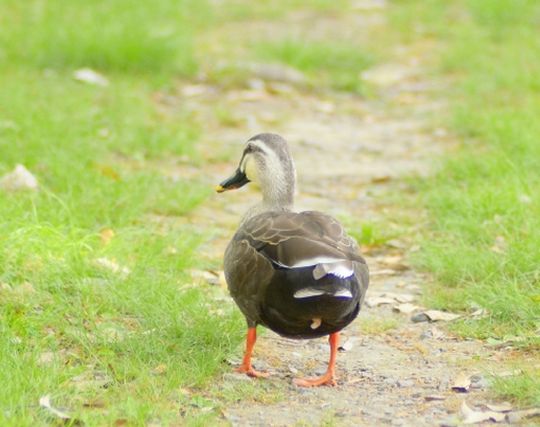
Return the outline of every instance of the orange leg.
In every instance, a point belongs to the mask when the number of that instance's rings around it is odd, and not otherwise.
[[[256,340],[256,327],[249,327],[248,330],[246,340],[246,347],[242,363],[240,367],[236,369],[237,372],[242,373],[246,373],[248,376],[256,378],[261,377],[268,377],[270,373],[264,372],[259,372],[254,369],[251,364],[251,358]]]
[[[339,332],[335,332],[329,336],[330,351],[330,358],[328,366],[326,373],[322,376],[318,378],[294,379],[294,384],[301,387],[312,387],[324,385],[332,386],[336,386],[337,384],[335,380],[335,365],[337,353],[339,342]]]

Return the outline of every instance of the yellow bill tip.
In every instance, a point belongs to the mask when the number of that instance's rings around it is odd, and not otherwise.
[[[220,185],[218,185],[215,187],[215,191],[218,193],[221,193],[225,191],[225,188]]]

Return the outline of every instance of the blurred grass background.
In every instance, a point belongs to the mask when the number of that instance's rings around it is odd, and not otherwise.
[[[519,337],[524,354],[538,350],[540,229],[539,168],[539,4],[531,0],[398,0],[388,3],[388,34],[366,46],[349,39],[300,34],[291,27],[278,34],[259,33],[252,22],[274,21],[299,12],[338,17],[352,13],[351,1],[305,0],[263,2],[174,0],[138,1],[3,0],[0,5],[0,176],[22,163],[40,178],[39,193],[0,193],[0,389],[1,425],[33,425],[50,421],[36,403],[46,393],[69,407],[75,417],[90,425],[107,425],[119,420],[141,425],[157,417],[164,424],[177,420],[180,407],[183,423],[206,425],[217,416],[215,396],[225,401],[252,394],[268,400],[280,393],[269,386],[239,384],[235,390],[212,390],[212,380],[242,340],[242,321],[234,309],[207,316],[222,306],[213,288],[192,287],[187,270],[201,266],[196,250],[206,236],[182,220],[207,197],[211,189],[194,178],[171,179],[160,168],[164,161],[178,166],[205,164],[199,144],[206,127],[181,105],[160,109],[155,94],[174,93],[180,83],[200,81],[201,77],[222,85],[244,85],[250,71],[237,65],[243,61],[285,64],[305,74],[305,91],[367,93],[358,74],[388,54],[390,44],[421,42],[438,42],[435,74],[449,79],[449,90],[443,94],[453,107],[448,117],[440,118],[463,142],[435,177],[416,186],[433,219],[416,262],[434,274],[438,283],[427,291],[427,303],[438,308],[467,311],[482,307],[490,314],[485,319],[460,322],[453,329],[464,336],[503,341]],[[539,403],[538,369],[530,369],[516,379],[502,380],[495,385],[504,396],[528,403]],[[88,66],[104,74],[111,83],[105,87],[86,85],[73,79],[74,70]],[[385,244],[385,224],[367,222],[357,236],[366,244]],[[236,26],[240,35],[237,39],[220,39],[220,28]],[[123,275],[99,264],[103,258],[132,271]],[[235,123],[235,118],[218,105],[215,112],[224,125]],[[205,391],[195,395],[186,392],[187,387]]]
[[[533,0],[456,0],[451,2],[436,0],[423,1],[402,0],[392,12],[392,22],[403,38],[410,42],[431,40],[438,43],[435,71],[448,79],[447,89],[438,95],[450,100],[450,114],[439,119],[439,123],[449,127],[461,141],[458,150],[444,160],[435,178],[418,182],[417,189],[430,214],[432,228],[426,234],[416,259],[417,265],[432,273],[436,279],[435,286],[426,290],[426,303],[439,308],[470,312],[480,308],[487,310],[487,317],[457,322],[451,329],[464,336],[485,339],[492,344],[511,342],[522,349],[524,355],[537,353],[540,347],[540,120],[540,3]],[[522,364],[524,373],[516,378],[496,380],[496,388],[502,395],[531,404],[540,404],[540,370],[538,365]]]

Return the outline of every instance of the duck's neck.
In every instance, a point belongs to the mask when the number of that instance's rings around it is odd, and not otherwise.
[[[278,183],[273,183],[261,187],[263,199],[261,205],[269,211],[272,210],[292,210],[294,203],[295,187],[295,183],[294,181],[288,185],[281,185]]]
[[[253,217],[264,212],[279,211],[292,211],[294,208],[294,202],[295,184],[280,188],[276,186],[270,187],[263,187],[262,192],[263,196],[263,200],[249,209],[244,216],[242,222],[244,222]]]

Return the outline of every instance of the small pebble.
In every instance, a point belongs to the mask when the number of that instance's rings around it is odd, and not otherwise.
[[[411,317],[411,321],[414,323],[426,322],[430,320],[428,316],[424,313],[417,313]]]
[[[414,381],[409,379],[404,379],[406,380],[398,380],[397,382],[397,386],[402,388],[411,387],[414,385]]]

